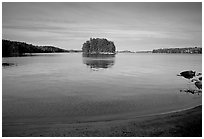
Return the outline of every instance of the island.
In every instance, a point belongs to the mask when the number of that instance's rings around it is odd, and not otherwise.
[[[83,44],[82,51],[83,53],[88,54],[115,54],[115,48],[116,50],[114,43],[115,42],[109,41],[108,40],[104,38],[100,39],[102,38],[89,38],[91,39],[87,41]]]

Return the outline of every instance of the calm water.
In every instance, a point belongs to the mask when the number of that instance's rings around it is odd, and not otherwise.
[[[126,118],[134,118],[135,116],[165,112],[191,107],[202,103],[202,96],[189,94],[179,91],[182,89],[187,89],[187,80],[175,75],[184,70],[195,70],[202,73],[202,55],[168,54],[118,54],[113,57],[83,57],[81,53],[75,53],[71,54],[43,54],[37,56],[23,57],[17,57],[3,58],[3,62],[13,63],[16,65],[2,67],[2,86],[3,120],[3,124],[7,124],[40,122],[72,122],[89,121],[109,119]],[[193,84],[189,87],[194,87]]]

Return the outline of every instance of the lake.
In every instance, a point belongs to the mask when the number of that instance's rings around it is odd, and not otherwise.
[[[198,72],[202,72],[202,55],[188,54],[150,54],[152,53],[136,54],[120,53],[110,57],[100,56],[91,57],[89,56],[84,56],[80,53],[65,53],[61,54],[36,54],[35,56],[19,57],[12,57],[2,58],[2,62],[13,63],[13,66],[2,66],[2,109],[3,125],[34,123],[70,123],[105,120],[133,118],[139,116],[162,113],[193,107],[202,104],[202,95],[191,94],[179,91],[190,88],[195,88],[193,82],[188,86],[188,80],[176,75],[185,70],[194,70]]]

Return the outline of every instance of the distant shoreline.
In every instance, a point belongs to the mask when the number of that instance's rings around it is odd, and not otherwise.
[[[7,40],[2,39],[2,57],[13,57],[24,56],[28,56],[37,53],[76,53],[83,52],[83,50],[67,50],[53,46],[39,46],[31,44],[28,44],[24,42],[15,41]],[[109,55],[120,53],[164,53],[189,54],[202,54],[202,47],[187,47],[185,48],[168,48],[156,49],[145,51],[135,51],[125,50],[115,51],[115,49],[114,48],[114,52],[99,52],[99,54],[102,54],[106,55],[111,54]],[[90,53],[86,53],[89,54],[98,54],[97,52],[92,52]]]

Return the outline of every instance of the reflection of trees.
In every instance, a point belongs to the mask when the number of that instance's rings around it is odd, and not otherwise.
[[[100,68],[104,69],[109,68],[113,66],[115,62],[115,55],[105,55],[99,54],[101,55],[91,54],[83,54],[83,63],[90,67],[92,69],[102,69]]]

